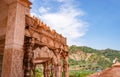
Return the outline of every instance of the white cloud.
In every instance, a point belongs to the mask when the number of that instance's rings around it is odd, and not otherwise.
[[[43,14],[48,12],[50,8],[46,7],[48,8],[40,7],[39,10],[39,12]]]
[[[46,7],[40,7],[39,12],[42,14],[38,15],[40,18],[41,19],[53,29],[54,29],[59,33],[60,33],[66,37],[67,37],[68,43],[69,45],[76,44],[80,44],[76,41],[73,41],[85,35],[87,28],[88,25],[87,22],[81,20],[83,19],[80,19],[81,16],[84,16],[85,13],[81,10],[77,8],[70,3],[70,0],[68,0],[65,2],[64,2],[65,0],[58,0],[56,1],[63,2],[65,3],[64,4],[56,8],[59,9],[58,11],[54,12],[50,13],[52,12],[49,12],[50,8],[49,9]]]

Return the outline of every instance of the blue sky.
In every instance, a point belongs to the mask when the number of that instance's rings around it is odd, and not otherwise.
[[[120,25],[119,26],[120,20],[120,9],[119,11],[120,5],[120,0],[31,0],[32,4],[33,3],[31,11],[31,14],[36,16],[38,17],[47,24],[53,29],[54,29],[59,33],[67,37],[68,43],[70,45],[71,45],[86,46],[92,47],[98,49],[103,49],[110,48],[120,50],[120,40],[119,42],[120,36],[119,37],[120,31],[120,29],[119,31]]]

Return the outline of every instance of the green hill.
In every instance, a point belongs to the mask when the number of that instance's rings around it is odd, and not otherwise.
[[[103,70],[106,68],[111,67],[113,63],[113,61],[115,58],[119,58],[117,59],[120,60],[120,52],[117,50],[110,49],[100,50],[95,49],[85,46],[79,46],[73,45],[69,47],[70,54],[69,58],[70,68],[70,76],[72,77],[72,75],[76,75],[73,77],[78,77],[82,77],[82,76],[81,76],[80,75],[80,71],[81,72],[85,71],[84,72],[84,73],[85,75],[83,76],[83,77],[85,77],[86,74],[85,73],[88,73],[89,75],[89,71],[91,73]],[[75,72],[76,70],[76,74]],[[82,75],[82,72],[81,74],[81,75]]]

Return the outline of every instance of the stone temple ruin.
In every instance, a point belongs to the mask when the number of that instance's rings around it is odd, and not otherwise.
[[[68,56],[69,52],[68,51],[68,47],[66,43],[66,38],[59,34],[54,30],[52,30],[45,24],[41,21],[35,17],[30,16],[30,7],[32,3],[30,1],[26,0],[0,0],[0,77],[31,77],[31,71],[33,71],[33,73],[34,77],[36,77],[36,71],[35,73],[36,67],[37,65],[42,64],[44,68],[44,77],[50,77],[50,74],[52,74],[52,77],[62,77],[62,72],[64,73],[64,77],[69,77],[68,70],[69,65],[68,60]]]

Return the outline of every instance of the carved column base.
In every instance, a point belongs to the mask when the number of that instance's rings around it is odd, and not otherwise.
[[[55,66],[53,64],[51,69],[52,77],[55,77]]]
[[[47,71],[46,73],[47,67],[46,63],[43,64],[44,68],[44,77],[47,77]]]
[[[2,77],[23,77],[23,50],[19,50],[12,48],[8,49],[7,48],[4,52],[3,64],[2,73]]]
[[[58,65],[56,67],[55,65],[56,77],[61,77],[61,67],[62,66]]]
[[[64,59],[64,67],[63,65],[64,69],[64,77],[69,77],[69,67],[68,58],[68,54],[67,54]]]
[[[66,64],[64,66],[64,77],[69,77],[69,66],[70,65]]]

